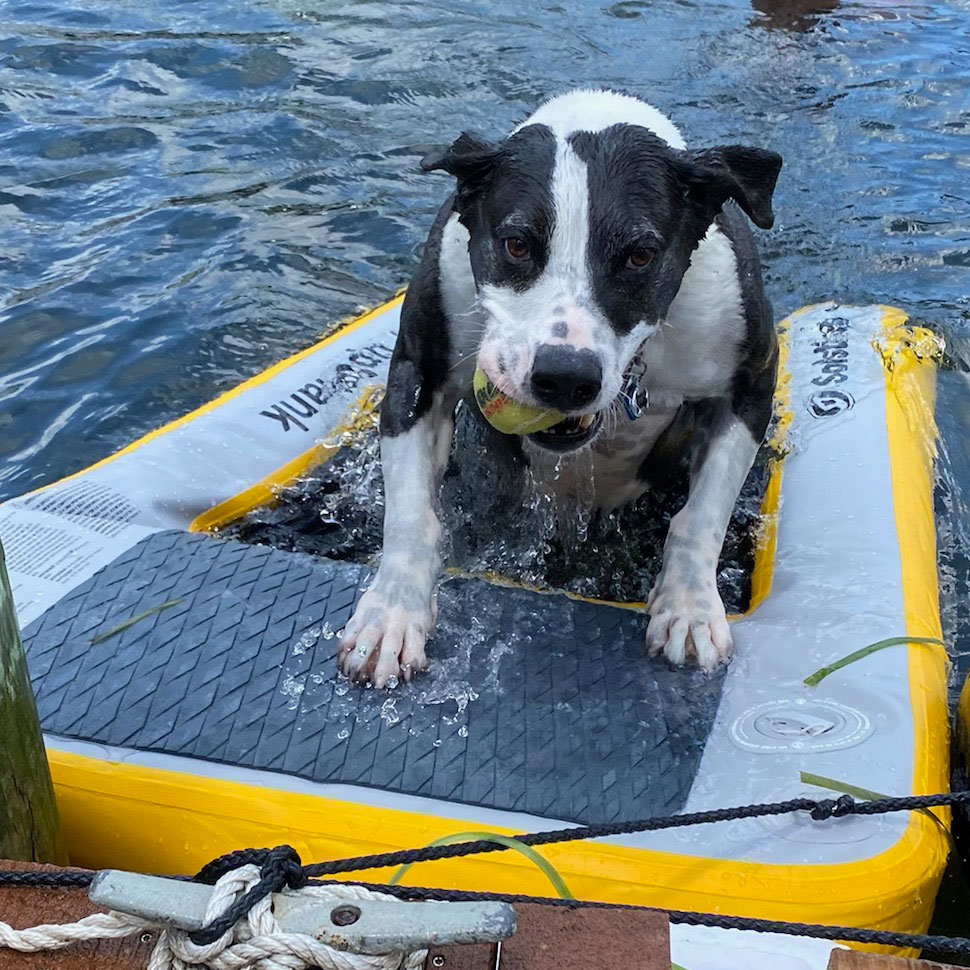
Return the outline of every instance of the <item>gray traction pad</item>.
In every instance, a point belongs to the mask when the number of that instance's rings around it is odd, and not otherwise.
[[[43,727],[54,735],[298,775],[316,781],[359,785],[590,824],[677,812],[687,798],[718,703],[723,675],[673,669],[645,657],[642,616],[631,611],[467,580],[449,580],[439,592],[439,628],[429,647],[431,672],[391,692],[357,688],[335,678],[336,640],[369,573],[360,566],[174,530],[149,536],[85,582],[27,628],[24,637]],[[95,644],[92,637],[152,607],[177,597],[180,601]]]

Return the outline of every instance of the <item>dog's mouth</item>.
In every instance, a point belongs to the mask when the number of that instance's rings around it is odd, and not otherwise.
[[[529,440],[545,450],[560,453],[575,451],[591,441],[599,431],[602,424],[602,412],[568,417],[548,429],[528,435]]]

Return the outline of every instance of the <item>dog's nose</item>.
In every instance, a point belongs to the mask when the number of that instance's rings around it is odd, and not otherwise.
[[[589,349],[578,350],[562,345],[543,344],[537,349],[531,375],[531,391],[542,404],[564,411],[582,409],[594,401],[600,391],[602,378],[602,367],[598,356]]]

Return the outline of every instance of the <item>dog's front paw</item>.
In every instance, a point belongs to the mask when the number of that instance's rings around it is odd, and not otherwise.
[[[363,594],[352,617],[343,632],[337,661],[342,671],[354,681],[370,680],[376,688],[383,688],[391,677],[409,680],[416,673],[426,668],[425,642],[434,620],[433,598],[421,595],[411,588],[394,581],[383,581],[379,575],[373,585]]]
[[[714,583],[704,586],[697,592],[691,592],[681,586],[664,581],[661,577],[649,595],[647,607],[650,616],[646,636],[646,640],[649,656],[655,656],[662,652],[671,663],[682,666],[692,655],[703,670],[711,671],[720,663],[727,661],[732,647],[732,637],[721,598]]]

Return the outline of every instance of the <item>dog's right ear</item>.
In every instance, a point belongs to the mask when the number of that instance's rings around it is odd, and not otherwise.
[[[715,213],[730,198],[736,201],[757,227],[770,230],[774,221],[771,200],[782,163],[782,157],[773,151],[737,145],[725,145],[691,153],[692,169],[690,180],[692,188]]]
[[[477,180],[487,173],[496,159],[498,152],[496,147],[465,131],[451,146],[434,150],[427,154],[420,163],[423,171],[442,170],[457,178],[460,184]]]

